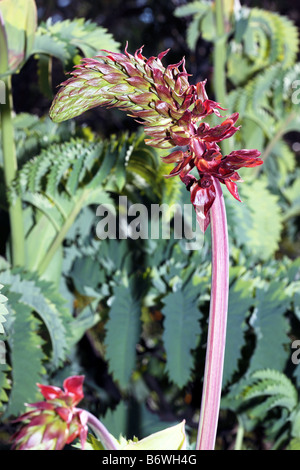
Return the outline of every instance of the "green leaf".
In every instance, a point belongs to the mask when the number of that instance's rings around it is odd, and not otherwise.
[[[34,402],[38,399],[38,395],[36,383],[40,382],[45,371],[43,364],[45,357],[42,349],[43,341],[37,332],[41,323],[32,315],[32,309],[27,305],[19,301],[16,295],[10,294],[12,309],[13,320],[9,336],[9,343],[11,351],[12,377],[12,388],[8,407],[5,412],[7,416],[19,414],[25,410],[25,403]]]
[[[269,395],[278,396],[285,399],[285,405],[280,405],[288,407],[289,411],[291,411],[297,406],[298,400],[298,394],[295,387],[287,376],[283,373],[273,369],[261,369],[263,370],[258,370],[251,375],[251,379],[252,383],[248,389],[248,386],[243,396],[247,399],[260,396],[267,396]]]
[[[287,335],[289,328],[289,324],[284,315],[289,309],[291,300],[285,293],[285,281],[279,281],[275,280],[264,288],[256,288],[255,310],[250,321],[256,336],[256,344],[255,349],[250,361],[248,373],[254,372],[259,369],[268,368],[276,369],[282,371],[286,363],[289,353],[285,346],[289,344],[289,339]]]
[[[239,14],[241,18],[247,18],[246,28],[243,23],[243,34],[240,34],[240,24],[238,20],[236,26],[237,30],[233,40],[230,43],[231,50],[228,61],[228,77],[234,84],[238,85],[244,83],[256,73],[264,70],[268,71],[268,68],[277,63],[282,69],[286,69],[294,64],[297,56],[298,48],[298,35],[296,26],[287,18],[277,13],[257,8],[253,8],[248,12],[246,8],[242,8]]]
[[[71,318],[69,311],[64,306],[65,301],[56,293],[51,284],[44,281],[38,280],[32,275],[14,273],[7,271],[1,273],[1,279],[9,289],[9,297],[11,297],[11,293],[19,294],[20,302],[33,311],[35,311],[46,326],[51,339],[52,349],[52,367],[58,367],[65,358],[68,350],[68,337],[72,337],[70,328]],[[18,305],[11,304],[11,308],[18,309]]]
[[[271,409],[276,408],[281,409],[281,417],[278,417],[272,429],[267,430],[272,433],[275,430],[277,437],[281,429],[286,426],[287,421],[297,421],[298,392],[288,377],[283,373],[273,369],[261,369],[252,374],[248,380],[242,394],[244,403],[251,401],[250,408],[248,411],[250,417],[259,422],[266,420],[266,416]],[[290,416],[289,420],[286,416]],[[292,435],[295,435],[292,430]]]
[[[281,236],[282,224],[282,215],[277,196],[273,194],[268,190],[266,180],[260,179],[247,184],[243,183],[239,185],[239,192],[243,203],[236,201],[225,193],[226,200],[226,204],[229,210],[228,223],[238,246],[241,247],[255,259],[260,260],[265,260],[271,257],[278,248]]]
[[[190,49],[194,50],[195,48],[202,31],[203,37],[206,34],[202,27],[206,25],[205,20],[202,22],[205,17],[211,15],[212,8],[210,2],[202,1],[195,1],[189,3],[185,5],[180,6],[175,9],[174,15],[178,17],[189,16],[193,15],[193,19],[191,21],[188,25],[187,30],[187,43]]]
[[[104,417],[101,417],[101,421],[111,434],[118,439],[121,435],[126,436],[128,428],[127,423],[128,425],[128,406],[124,400],[119,402],[119,404],[112,410],[108,409]]]
[[[47,22],[40,25],[37,31],[33,52],[38,55],[42,54],[53,56],[59,59],[63,64],[65,68],[70,67],[78,60],[78,53],[84,57],[91,57],[96,55],[102,49],[110,50],[116,53],[119,49],[119,44],[106,29],[92,22],[81,19],[66,20],[54,23],[49,19]]]
[[[199,340],[200,330],[200,313],[197,302],[199,295],[199,285],[194,286],[188,282],[182,289],[173,292],[167,295],[163,300],[164,305],[162,312],[165,318],[164,323],[163,341],[166,352],[166,370],[170,379],[179,387],[183,387],[190,380],[192,369],[194,365],[194,360],[192,352],[196,347]]]
[[[253,283],[247,279],[239,278],[230,286],[229,294],[226,344],[223,377],[223,386],[226,386],[231,379],[234,373],[238,371],[239,360],[241,359],[241,348],[246,344],[245,333],[247,329],[247,321],[250,308],[254,303]]]
[[[77,292],[81,295],[98,298],[101,298],[104,292],[105,292],[103,288],[105,283],[105,274],[103,269],[99,263],[95,262],[95,258],[91,256],[86,256],[82,257],[78,257],[75,261],[72,267],[71,271],[69,275],[73,282],[75,288]]]
[[[134,371],[136,360],[136,345],[139,339],[140,333],[140,318],[141,314],[140,293],[140,286],[137,285],[137,279],[131,278],[128,285],[119,284],[115,286],[113,290],[113,299],[111,307],[109,311],[109,318],[106,325],[106,335],[105,339],[106,355],[110,370],[121,388],[127,388],[133,371]]]

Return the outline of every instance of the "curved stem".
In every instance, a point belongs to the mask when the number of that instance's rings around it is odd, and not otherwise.
[[[85,411],[88,417],[87,425],[94,431],[96,435],[101,441],[105,448],[105,450],[118,450],[118,447],[117,442],[114,437],[110,434],[106,428],[94,415],[89,412]]]
[[[216,198],[210,210],[212,245],[212,281],[207,348],[204,377],[200,418],[196,448],[199,450],[213,450],[215,446],[222,386],[223,368],[225,351],[228,301],[229,279],[229,258],[227,225],[225,204],[221,187],[218,180],[214,178],[214,183],[216,190]]]

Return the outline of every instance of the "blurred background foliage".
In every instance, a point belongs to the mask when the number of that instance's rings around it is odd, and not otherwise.
[[[232,148],[258,148],[265,158],[265,164],[259,172],[247,170],[239,187],[244,204],[237,203],[225,193],[229,226],[231,266],[230,297],[222,408],[217,445],[219,449],[239,449],[300,448],[299,408],[300,366],[291,361],[291,343],[300,336],[300,272],[299,201],[300,111],[291,99],[293,81],[300,78],[298,31],[300,26],[300,12],[295,1],[242,1],[242,6],[251,8],[251,18],[241,15],[227,21],[225,54],[226,94],[223,98],[216,80],[216,68],[220,65],[212,3],[208,1],[152,0],[106,1],[36,0],[39,29],[35,52],[12,78],[15,142],[19,168],[6,196],[1,165],[1,234],[0,283],[4,286],[0,292],[8,298],[5,312],[5,297],[0,297],[0,339],[6,343],[7,364],[0,364],[0,410],[2,414],[1,439],[4,449],[14,428],[10,419],[22,411],[24,402],[37,400],[35,382],[40,381],[60,385],[67,375],[80,373],[86,376],[86,395],[83,405],[102,419],[114,435],[143,436],[185,418],[191,443],[195,441],[200,404],[210,293],[210,249],[209,232],[200,251],[187,251],[183,243],[173,240],[119,240],[99,241],[95,235],[97,205],[101,203],[117,204],[119,195],[127,196],[130,202],[181,204],[188,203],[188,196],[176,179],[165,180],[169,167],[160,163],[159,152],[145,146],[138,124],[118,110],[93,109],[71,122],[56,125],[48,119],[48,110],[57,87],[79,59],[82,31],[87,31],[86,50],[93,55],[93,48],[110,47],[124,49],[127,40],[131,54],[143,44],[145,56],[151,56],[170,48],[164,63],[178,63],[184,55],[192,84],[207,78],[209,98],[225,99],[229,112],[239,112],[242,129],[230,143]],[[27,257],[25,267],[11,267],[7,205],[21,197],[24,212]],[[83,18],[97,26],[80,25],[73,23],[74,18]]]

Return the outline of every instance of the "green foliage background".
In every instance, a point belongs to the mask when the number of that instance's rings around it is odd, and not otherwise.
[[[15,111],[13,122],[19,169],[15,180],[6,191],[1,167],[1,198],[0,319],[0,345],[5,346],[5,361],[0,361],[0,391],[1,439],[6,448],[13,418],[24,411],[24,403],[38,400],[36,381],[61,386],[64,377],[73,374],[85,374],[84,406],[99,417],[114,435],[143,436],[185,418],[191,444],[195,441],[202,385],[210,291],[210,239],[208,230],[201,251],[186,250],[184,240],[98,239],[96,209],[99,204],[112,204],[118,208],[119,196],[127,196],[129,203],[158,204],[187,204],[189,196],[178,180],[163,177],[171,168],[160,163],[160,153],[146,146],[141,129],[116,111],[95,110],[72,122],[56,125],[49,120],[47,112],[59,80],[83,56],[94,56],[100,48],[119,50],[128,38],[137,48],[148,38],[151,20],[160,32],[171,18],[180,34],[173,37],[174,48],[164,60],[178,62],[184,53],[195,80],[207,78],[211,99],[218,93],[213,84],[212,55],[219,39],[216,27],[214,3],[209,1],[161,2],[161,19],[153,2],[142,2],[137,7],[144,30],[128,32],[121,20],[119,30],[108,15],[115,34],[88,18],[94,8],[85,1],[81,19],[61,15],[57,23],[50,22],[50,8],[38,1],[40,19],[30,57],[13,78]],[[244,182],[238,185],[243,204],[237,202],[225,191],[230,243],[230,295],[222,405],[217,446],[221,449],[241,448],[252,449],[298,449],[300,440],[299,409],[300,365],[292,363],[293,343],[300,336],[299,154],[294,144],[299,137],[300,111],[292,84],[300,77],[298,27],[281,13],[249,5],[234,12],[226,1],[226,102],[221,104],[231,112],[239,112],[241,129],[230,141],[231,148],[259,148],[265,163],[261,168],[241,172]],[[12,267],[7,209],[17,198],[22,199],[25,231],[26,264],[20,267]],[[166,34],[160,33],[156,51],[145,41],[145,54],[156,55],[168,43]],[[24,81],[32,76],[31,94],[22,100]],[[102,12],[110,11],[105,1]]]

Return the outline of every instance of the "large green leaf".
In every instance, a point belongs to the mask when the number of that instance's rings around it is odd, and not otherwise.
[[[256,342],[255,349],[250,361],[248,373],[264,368],[270,368],[282,371],[284,368],[290,352],[287,348],[290,341],[288,337],[289,324],[287,319],[284,315],[290,308],[291,299],[287,295],[285,291],[285,280],[275,280],[264,287],[257,287],[256,291],[255,310],[251,318],[250,323],[254,330],[256,338]]]
[[[37,280],[34,276],[17,273],[13,273],[9,271],[1,272],[1,280],[9,289],[10,293],[19,294],[21,305],[24,305],[39,316],[46,326],[51,341],[52,351],[52,366],[57,367],[65,360],[69,346],[68,342],[72,337],[70,326],[72,318],[64,304],[64,300],[56,293],[51,284],[44,281]],[[11,308],[15,309],[19,308],[18,305],[11,304]]]
[[[41,381],[42,376],[45,372],[43,362],[45,358],[42,347],[43,341],[37,332],[39,328],[39,322],[32,314],[32,309],[27,305],[19,301],[19,295],[10,293],[10,303],[13,307],[11,308],[12,320],[10,328],[9,341],[12,370],[12,389],[10,395],[9,404],[6,410],[6,416],[17,415],[24,411],[25,407],[25,403],[37,401],[38,395],[36,384]]]
[[[238,246],[243,248],[253,259],[261,260],[265,260],[269,258],[275,253],[278,248],[281,236],[282,224],[282,213],[278,201],[278,197],[270,192],[264,179],[260,179],[252,182],[242,183],[239,186],[239,192],[243,202],[241,203],[235,200],[230,196],[225,193],[228,212],[228,222],[230,231],[230,235],[234,237]]]
[[[124,284],[116,285],[113,290],[113,299],[111,307],[109,311],[109,318],[106,325],[106,336],[105,340],[106,356],[109,364],[109,368],[121,388],[127,388],[136,363],[136,346],[140,336],[140,325],[141,307],[140,298],[141,290],[137,283],[137,279],[133,277],[128,284]]]
[[[239,361],[242,355],[241,351],[246,342],[245,336],[245,332],[248,328],[247,323],[250,308],[254,302],[253,281],[249,281],[248,279],[239,278],[230,286],[228,308],[228,316],[227,327],[225,355],[223,377],[223,386],[226,386],[231,379],[234,373],[238,371]]]
[[[164,326],[163,341],[166,352],[166,370],[170,379],[179,387],[183,387],[191,377],[191,373],[194,365],[194,360],[192,352],[196,347],[199,341],[200,331],[200,319],[201,315],[198,306],[198,300],[200,292],[199,284],[195,286],[191,283],[188,283],[181,288],[167,295],[163,300],[164,306],[162,310],[164,317]]]

